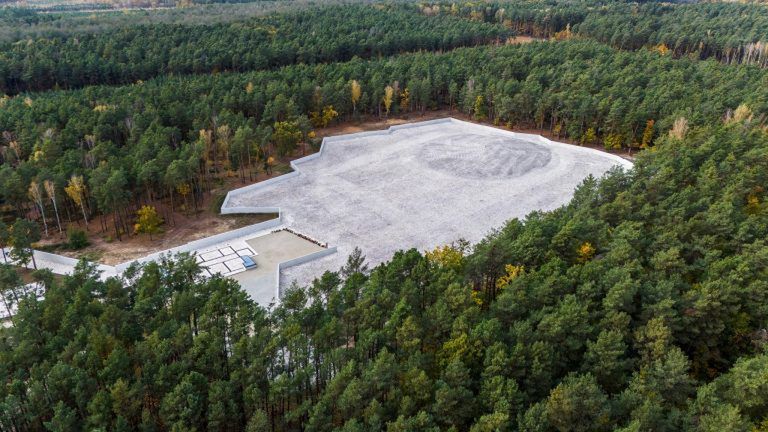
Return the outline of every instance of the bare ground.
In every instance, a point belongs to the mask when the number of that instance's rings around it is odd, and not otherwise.
[[[174,212],[172,218],[167,218],[161,228],[162,232],[150,237],[146,234],[124,234],[121,240],[117,240],[114,230],[111,225],[111,216],[106,216],[108,230],[102,231],[99,216],[90,221],[88,234],[89,246],[80,250],[68,250],[65,239],[52,229],[51,234],[36,245],[42,249],[75,258],[85,257],[103,264],[114,265],[145,256],[149,254],[182,245],[189,242],[271,219],[277,216],[273,214],[243,215],[219,215],[220,201],[228,190],[250,184],[250,181],[242,182],[236,177],[226,179],[222,186],[213,190],[211,194],[207,195],[197,211]],[[167,203],[155,203],[161,216],[170,215]],[[255,177],[256,181],[261,181],[272,176],[260,172]],[[286,168],[273,170],[272,177],[286,172]],[[279,166],[285,166],[288,161],[278,161]],[[72,226],[83,229],[81,222]]]
[[[103,264],[114,265],[145,256],[149,254],[182,245],[189,242],[274,218],[277,215],[231,215],[225,216],[217,215],[207,211],[202,211],[197,214],[188,216],[180,214],[174,215],[174,226],[164,225],[164,232],[150,237],[146,234],[134,235],[124,235],[121,241],[116,240],[110,234],[96,232],[89,236],[90,245],[83,249],[76,251],[61,249],[54,250],[59,254],[76,258],[87,256]],[[99,226],[95,223],[92,227]]]

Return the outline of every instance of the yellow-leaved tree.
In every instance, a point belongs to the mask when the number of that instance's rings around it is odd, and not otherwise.
[[[183,197],[184,201],[184,211],[188,210],[188,196],[191,192],[191,188],[190,184],[185,182],[177,185],[176,188],[177,193],[178,193]]]
[[[483,96],[478,95],[475,99],[473,106],[473,114],[476,119],[481,121],[486,119],[486,115],[485,104]]]
[[[401,112],[406,112],[409,110],[410,106],[410,92],[408,88],[406,87],[402,93],[400,95],[400,108]]]
[[[163,222],[163,219],[159,216],[155,207],[153,206],[143,205],[137,212],[137,219],[134,227],[135,233],[147,233],[152,240],[152,234],[159,232],[160,226]]]
[[[688,130],[688,121],[685,117],[681,117],[674,121],[673,128],[669,132],[670,136],[679,140],[682,140],[685,136]]]
[[[384,105],[386,114],[388,117],[390,110],[393,101],[394,93],[394,88],[389,85],[384,88],[386,89],[385,90],[383,100]]]
[[[508,285],[512,281],[517,278],[524,273],[524,266],[518,266],[510,264],[505,265],[505,275],[497,279],[495,284],[497,289],[501,289]]]
[[[60,233],[62,232],[62,228],[59,217],[56,197],[55,184],[52,180],[45,180],[43,184],[47,195],[49,199],[52,203],[54,208],[56,219],[58,227]]]
[[[453,245],[445,245],[436,248],[431,251],[425,252],[425,256],[429,262],[443,268],[448,268],[458,270],[461,268],[463,261],[463,253],[461,249]]]
[[[727,123],[744,123],[752,120],[753,114],[751,109],[748,105],[744,104],[740,104],[737,108],[733,113],[727,120]]]
[[[580,263],[584,263],[590,260],[594,257],[596,250],[594,246],[589,242],[585,242],[577,249],[577,256],[578,254],[577,261]]]
[[[649,119],[646,124],[646,126],[643,133],[641,142],[640,147],[642,149],[647,149],[650,145],[653,138],[655,121],[653,119]]]
[[[581,144],[584,145],[588,145],[592,144],[597,140],[597,136],[596,131],[594,127],[591,127],[587,129],[587,130],[581,138]]]
[[[86,227],[88,230],[88,221],[85,206],[86,188],[82,176],[73,175],[70,179],[67,186],[65,188],[65,192],[69,198],[73,200],[81,209]]]
[[[615,133],[611,133],[604,137],[603,143],[606,150],[621,149],[623,144],[623,137],[619,134]]]
[[[664,43],[661,43],[656,46],[652,49],[662,55],[666,55],[670,52],[670,48]]]
[[[44,207],[43,196],[39,184],[35,181],[31,181],[28,191],[28,194],[31,200],[37,205],[42,217],[44,225],[44,231],[46,236],[48,236],[48,228],[45,213]]]
[[[323,107],[322,116],[322,127],[327,127],[330,122],[334,120],[338,116],[338,112],[334,109],[333,105],[328,105]]]
[[[351,101],[353,105],[353,114],[356,114],[356,106],[361,97],[361,86],[357,80],[352,80],[350,84],[350,95]]]

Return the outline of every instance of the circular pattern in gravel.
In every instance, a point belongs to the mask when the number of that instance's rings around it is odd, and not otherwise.
[[[519,177],[537,168],[545,167],[552,158],[551,151],[543,145],[510,137],[473,134],[452,134],[424,143],[418,152],[417,160],[421,162],[425,167],[448,175],[471,179],[486,179],[490,178],[499,179]]]

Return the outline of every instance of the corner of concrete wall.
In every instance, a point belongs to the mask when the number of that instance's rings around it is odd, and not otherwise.
[[[280,275],[281,271],[287,268],[298,265],[333,254],[337,252],[337,246],[333,246],[320,251],[317,251],[306,255],[282,262],[278,263],[276,270],[275,281],[276,281],[275,294],[275,298],[278,302],[280,299]]]

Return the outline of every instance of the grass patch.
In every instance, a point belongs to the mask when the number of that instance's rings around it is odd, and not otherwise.
[[[84,259],[90,262],[97,263],[101,261],[103,254],[103,252],[99,250],[92,250],[87,252],[83,253],[79,256],[79,259]]]
[[[261,214],[233,214],[221,215],[222,218],[226,219],[235,220],[235,228],[239,228],[250,225],[263,222],[270,220],[275,219],[279,216],[278,213],[265,213]]]
[[[285,163],[278,163],[280,164],[276,164],[273,168],[273,173],[276,173],[280,175],[288,173],[292,171],[293,171],[289,164]]]
[[[226,197],[226,193],[218,193],[213,196],[211,202],[209,206],[209,211],[214,214],[218,214],[223,204]]]
[[[36,272],[39,271],[32,268],[27,268],[14,265],[10,265],[16,272],[24,284],[28,284],[39,280],[36,276]],[[59,274],[53,273],[54,279],[58,282],[62,280],[64,276]],[[1,262],[0,262],[0,265],[7,265]]]

